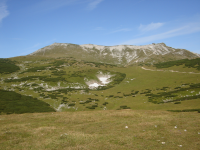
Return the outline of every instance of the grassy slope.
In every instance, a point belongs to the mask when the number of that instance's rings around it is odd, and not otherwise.
[[[183,101],[178,106],[173,103],[158,104],[154,104],[148,101],[148,97],[141,93],[145,91],[145,89],[150,89],[153,93],[164,92],[160,90],[156,90],[157,88],[168,87],[170,88],[166,91],[174,90],[174,88],[180,86],[185,83],[199,83],[200,74],[179,73],[175,72],[163,71],[154,71],[144,70],[138,66],[130,66],[125,68],[121,67],[112,67],[106,66],[95,67],[95,65],[86,65],[83,63],[79,63],[69,67],[64,67],[63,71],[66,71],[66,74],[72,74],[72,72],[87,70],[93,70],[93,73],[88,74],[92,78],[96,77],[94,73],[100,69],[104,70],[108,70],[111,72],[120,72],[126,74],[126,78],[118,85],[112,88],[106,90],[98,91],[90,91],[89,93],[85,93],[79,90],[69,92],[66,94],[61,92],[62,97],[58,97],[58,99],[46,98],[40,97],[40,94],[43,93],[47,96],[53,93],[49,92],[42,92],[38,93],[30,89],[30,87],[24,87],[24,91],[20,91],[16,88],[15,91],[25,95],[30,95],[46,102],[53,106],[54,108],[58,108],[61,103],[63,97],[67,97],[70,104],[71,103],[75,103],[75,106],[70,108],[62,108],[61,111],[77,111],[88,110],[87,106],[93,105],[97,102],[92,102],[84,105],[79,103],[80,100],[86,101],[88,98],[97,99],[99,100],[98,105],[95,110],[111,109],[117,110],[120,106],[125,105],[135,110],[164,110],[187,109],[200,109],[200,103],[199,99],[191,100],[187,101]],[[41,64],[41,59],[45,59],[38,57],[23,57],[19,58],[12,58],[22,63],[28,68],[50,65],[55,61],[51,59],[44,61],[43,60]],[[22,74],[18,74],[18,77],[37,76],[48,76],[53,72],[49,70],[44,70],[41,72],[27,72]],[[63,76],[70,82],[83,82],[82,78],[76,77],[69,77],[65,75]],[[175,66],[174,70],[182,71],[182,67],[184,71],[191,72],[191,68],[183,68],[182,66]],[[136,97],[128,96],[123,96],[123,94],[130,94],[133,90],[139,92]],[[0,85],[3,89],[5,86],[8,88],[14,83],[4,83]],[[35,63],[23,63],[23,61],[28,61],[27,60],[35,61],[39,61]],[[50,85],[57,85],[57,82],[46,82]],[[110,95],[119,96],[124,98],[112,97],[107,97]],[[183,92],[182,95],[188,95],[188,92]],[[7,78],[9,75],[2,75],[2,77]],[[39,84],[42,82],[36,80],[35,83]],[[51,75],[53,79],[57,77],[55,75]],[[101,104],[108,102],[106,106]],[[200,90],[200,89],[196,89],[197,94]],[[200,72],[197,69],[196,72]],[[152,69],[156,69],[151,67],[150,67]],[[166,69],[171,69],[170,67]],[[30,83],[34,81],[30,81]]]
[[[154,149],[173,150],[183,149],[186,150],[190,149],[195,150],[199,149],[200,139],[200,125],[200,119],[199,114],[195,112],[181,113],[175,113],[163,111],[119,110],[120,111],[114,110],[108,111],[95,111],[92,113],[87,111],[73,112],[40,113],[15,115],[0,115],[0,141],[1,149],[13,150],[18,149],[26,150],[27,149],[36,149],[57,150],[64,149],[68,150],[83,149],[81,150],[96,149],[98,150],[103,149],[107,150],[114,149],[132,149],[141,150],[145,149],[150,150]],[[124,127],[128,125],[128,129]],[[161,143],[165,141],[165,145]]]
[[[142,91],[146,89],[156,90],[156,87],[161,88],[165,86],[168,86],[172,88],[179,86],[184,83],[199,83],[199,79],[200,75],[198,74],[184,74],[168,72],[159,72],[142,70],[140,67],[132,67],[128,68],[120,69],[123,73],[126,73],[127,77],[121,84],[105,92],[108,94],[108,93],[113,94],[117,91],[121,91],[123,93],[130,93],[131,90],[137,90]],[[158,110],[179,109],[200,108],[200,103],[198,98],[198,100],[188,101],[183,101],[181,105],[174,105],[173,103],[161,104],[154,104],[147,102],[147,97],[140,94],[133,98],[132,97],[128,97],[120,101],[115,100],[115,103],[122,103],[119,105],[127,105],[131,107],[133,109],[143,109]],[[131,78],[132,79],[135,78],[134,80],[130,80]],[[129,81],[129,83],[125,82]]]

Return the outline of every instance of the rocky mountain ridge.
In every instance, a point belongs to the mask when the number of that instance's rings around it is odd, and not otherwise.
[[[136,63],[154,63],[162,61],[176,60],[181,59],[187,59],[185,58],[191,59],[200,57],[200,54],[197,54],[184,49],[177,49],[167,46],[163,43],[157,43],[159,44],[151,43],[153,44],[139,46],[133,45],[126,45],[106,46],[90,44],[79,45],[67,43],[54,43],[50,45],[40,49],[30,54],[30,55],[34,56],[34,55],[38,56],[38,55],[50,57],[72,57],[88,61],[92,61],[99,62],[117,64],[128,65]]]

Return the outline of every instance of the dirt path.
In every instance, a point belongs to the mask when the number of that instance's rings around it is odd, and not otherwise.
[[[200,73],[188,72],[182,72],[171,70],[158,70],[148,69],[144,67],[140,67],[144,70],[155,71],[166,71],[173,72],[182,73],[195,74],[200,74]]]

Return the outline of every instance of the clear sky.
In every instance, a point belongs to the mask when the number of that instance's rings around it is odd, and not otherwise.
[[[125,44],[130,45],[144,45],[154,43],[159,43],[163,42],[170,47],[186,49],[200,54],[200,0],[0,0],[0,58],[6,58],[29,54],[41,48],[54,43],[55,42],[59,43],[88,44],[92,44],[109,46]]]

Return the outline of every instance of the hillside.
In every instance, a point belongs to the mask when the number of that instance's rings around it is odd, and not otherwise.
[[[0,89],[8,91],[13,91],[21,95],[35,98],[49,104],[51,108],[57,111],[77,111],[100,110],[141,109],[150,110],[154,109],[159,110],[181,110],[198,111],[200,108],[200,80],[199,82],[200,73],[199,66],[200,58],[192,59],[188,59],[159,63],[152,65],[138,64],[140,65],[131,65],[126,67],[110,64],[85,61],[71,57],[54,58],[43,56],[38,56],[31,55],[27,56],[24,56],[2,60],[5,63],[13,65],[13,70],[7,71],[7,68],[3,67],[1,68]],[[2,111],[0,112],[7,113]]]
[[[154,44],[140,46],[130,45],[105,46],[90,44],[80,45],[64,43],[54,43],[54,44],[47,46],[36,51],[29,55],[34,56],[44,56],[53,58],[64,57],[74,57],[74,58],[83,60],[88,61],[106,63],[122,65],[129,65],[137,63],[148,63],[152,64],[153,63],[167,61],[171,60],[188,59],[186,58],[191,59],[200,57],[200,55],[196,54],[184,49],[177,49],[167,46],[163,43]]]

